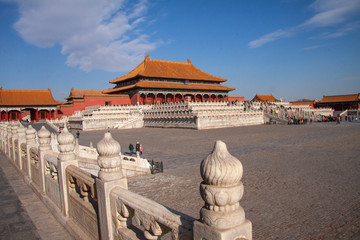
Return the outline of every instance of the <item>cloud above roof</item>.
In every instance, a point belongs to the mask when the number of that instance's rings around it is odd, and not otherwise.
[[[148,4],[146,0],[139,0],[136,4],[132,1],[116,0],[103,0],[99,1],[93,0],[15,0],[19,6],[20,17],[14,26],[24,40],[29,43],[39,47],[51,47],[59,44],[61,47],[61,53],[67,56],[66,64],[73,67],[78,67],[85,71],[89,71],[97,69],[112,71],[127,71],[141,60],[146,53],[156,48],[161,42],[150,41],[148,35],[141,32],[141,27],[145,21],[148,8]]]
[[[359,21],[350,22],[354,16],[359,16],[360,10],[360,0],[315,0],[309,7],[314,13],[314,15],[303,23],[296,26],[290,27],[284,30],[280,29],[262,36],[248,43],[248,48],[255,48],[263,46],[265,44],[282,38],[291,37],[305,31],[309,31],[320,28],[329,27],[339,27],[332,33],[324,33],[324,38],[330,38],[341,37],[358,28]]]

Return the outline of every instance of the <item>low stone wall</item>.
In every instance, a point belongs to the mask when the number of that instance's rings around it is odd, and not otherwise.
[[[99,169],[97,176],[81,169],[78,158],[75,152],[75,137],[65,128],[57,139],[59,152],[53,152],[50,133],[44,126],[38,131],[38,140],[34,130],[30,125],[26,132],[26,146],[20,148],[26,151],[23,156],[30,171],[19,171],[33,188],[48,207],[52,207],[51,211],[58,219],[62,219],[65,228],[73,235],[74,239],[158,239],[167,236],[173,240],[182,239],[208,240],[239,239],[252,239],[252,229],[251,222],[246,219],[244,211],[239,203],[243,193],[244,187],[241,181],[243,170],[241,163],[227,151],[226,145],[222,141],[217,141],[211,154],[201,162],[200,170],[203,181],[200,188],[200,194],[204,201],[204,207],[200,210],[201,216],[199,221],[180,213],[169,209],[151,200],[129,191],[127,184],[127,178],[122,169],[124,165],[133,163],[145,168],[148,164],[147,160],[136,156],[123,156],[120,152],[120,144],[114,140],[109,132],[105,133],[104,137],[97,145],[96,150],[98,154],[96,161]],[[10,162],[17,168],[22,168],[13,160],[21,158],[22,151],[14,151],[13,146],[16,139],[18,144],[23,136],[17,124],[0,123],[1,151],[8,154]]]
[[[186,103],[170,103],[152,106],[152,108],[144,111],[144,127],[185,128],[202,129],[219,128],[252,125],[264,124],[263,112],[259,110],[244,111],[244,106],[241,104],[231,104],[224,102],[215,103],[215,102],[190,102]]]

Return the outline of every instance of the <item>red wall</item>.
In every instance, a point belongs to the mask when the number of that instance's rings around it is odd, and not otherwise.
[[[244,97],[240,96],[228,96],[228,102],[230,102],[238,100],[238,102],[244,102]]]
[[[108,105],[130,105],[131,103],[129,96],[125,95],[124,96],[120,96],[112,97],[111,96],[107,97],[94,97],[88,96],[90,97],[84,96],[84,101],[78,102],[74,101],[72,106],[68,106],[64,105],[65,106],[60,106],[58,113],[58,119],[62,116],[68,116],[72,115],[75,111],[80,111],[85,110],[86,107],[91,106],[101,106],[105,105],[106,102],[109,102]]]

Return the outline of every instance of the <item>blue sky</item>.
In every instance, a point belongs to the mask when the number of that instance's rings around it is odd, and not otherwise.
[[[188,57],[195,66],[208,73],[229,79],[224,85],[237,88],[229,95],[242,96],[249,100],[256,94],[272,94],[277,98],[296,100],[304,98],[320,100],[323,95],[351,94],[360,92],[360,0],[233,0],[223,1],[207,0],[189,1],[143,0],[137,1],[107,0],[0,0],[0,85],[5,89],[51,89],[55,99],[63,101],[69,94],[72,87],[76,89],[106,89],[114,86],[109,81],[126,73],[135,67],[150,53],[150,58],[187,62]]]

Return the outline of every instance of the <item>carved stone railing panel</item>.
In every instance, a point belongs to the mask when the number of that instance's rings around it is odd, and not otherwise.
[[[57,180],[58,178],[57,161],[57,157],[55,156],[50,155],[46,155],[45,160],[45,175],[49,175],[51,178]]]
[[[68,188],[69,210],[69,215],[76,223],[80,225],[85,232],[93,239],[99,239],[98,220],[98,206],[96,192],[95,177],[89,173],[75,166],[71,165],[66,168],[66,175]]]
[[[27,158],[26,143],[22,143],[20,146],[21,150],[21,156],[22,170],[25,175],[28,171],[27,166]]]
[[[32,180],[39,188],[40,186],[40,182],[39,165],[39,153],[37,148],[31,148],[30,151],[30,157],[31,175]]]
[[[15,139],[14,142],[14,153],[13,157],[14,161],[18,168],[19,166],[20,168],[19,164],[19,162],[18,155],[16,154],[18,151],[18,139]]]
[[[59,209],[61,209],[61,205],[59,188],[58,173],[57,168],[57,157],[54,155],[48,154],[44,156],[45,168],[45,192],[48,197],[52,200]]]
[[[169,233],[172,240],[181,239],[191,239],[192,233],[192,224],[195,219],[188,216],[175,213],[163,206],[153,201],[142,196],[117,186],[111,193],[110,197],[112,217],[115,228],[114,239],[124,239],[131,238],[131,236],[136,234],[136,232],[141,231],[143,236],[137,236],[138,238],[153,239],[157,239]]]

